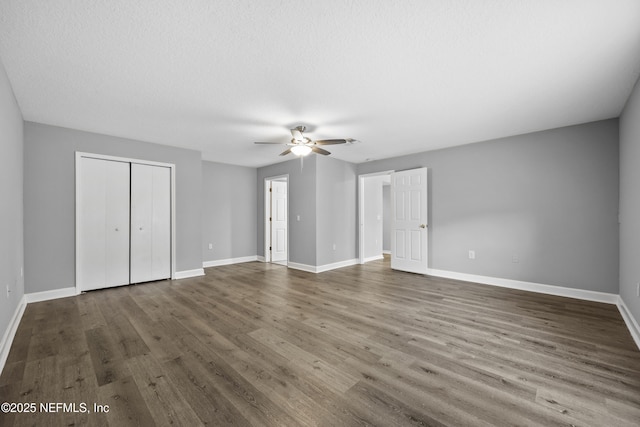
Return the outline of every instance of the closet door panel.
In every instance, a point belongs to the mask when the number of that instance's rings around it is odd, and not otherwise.
[[[107,267],[105,273],[107,286],[118,286],[130,283],[129,264],[130,210],[130,164],[121,162],[109,162],[106,189],[106,237],[105,248]]]
[[[151,223],[152,211],[152,171],[151,166],[137,164],[132,164],[131,171],[131,266],[130,271],[132,283],[138,283],[150,280],[152,245]]]
[[[79,182],[78,241],[78,260],[79,264],[77,281],[82,291],[129,284],[129,163],[86,158],[81,158]]]
[[[131,169],[131,283],[137,283],[170,278],[171,254],[171,231],[170,169],[165,167],[137,164],[133,163]]]

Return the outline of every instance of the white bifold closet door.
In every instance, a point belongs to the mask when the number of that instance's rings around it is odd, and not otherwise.
[[[170,278],[171,272],[171,168],[169,167],[87,157],[80,157],[77,180],[77,282],[79,290],[84,291]]]
[[[170,168],[132,163],[131,168],[131,254],[130,277],[131,283],[138,283],[169,278],[171,274],[170,270],[171,262],[171,173]]]
[[[80,178],[78,182],[78,226],[79,234],[77,259],[79,264],[77,271],[77,282],[81,284],[82,291],[129,284],[129,246],[130,202],[129,188],[130,184],[130,163],[89,158],[82,158],[80,169]]]

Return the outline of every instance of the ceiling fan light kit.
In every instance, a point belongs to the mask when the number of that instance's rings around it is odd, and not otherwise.
[[[282,156],[292,153],[300,158],[308,155],[313,152],[317,154],[326,155],[332,154],[330,152],[319,147],[321,145],[352,144],[358,141],[352,138],[342,139],[313,140],[303,135],[306,128],[303,124],[291,129],[292,140],[288,143],[281,143],[291,147],[280,154]],[[272,142],[255,142],[255,144],[279,144]]]
[[[312,148],[310,146],[306,145],[296,145],[292,147],[290,151],[295,155],[300,156],[305,156],[311,153],[312,152]]]

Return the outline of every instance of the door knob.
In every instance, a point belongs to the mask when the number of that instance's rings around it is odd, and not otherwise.
[[[419,227],[424,229],[425,228],[427,227],[426,224],[420,224],[420,226]]]

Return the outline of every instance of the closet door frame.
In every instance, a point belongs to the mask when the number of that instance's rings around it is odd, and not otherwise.
[[[121,157],[76,151],[75,156],[75,253],[75,280],[76,294],[82,293],[81,287],[77,280],[80,276],[79,250],[81,239],[80,220],[79,222],[81,202],[80,182],[81,176],[81,158],[89,158],[102,160],[141,164],[145,165],[166,167],[170,169],[170,186],[171,218],[170,222],[171,226],[171,261],[170,269],[171,279],[175,279],[176,267],[176,258],[175,213],[176,209],[175,204],[175,164],[166,163],[130,158]]]

